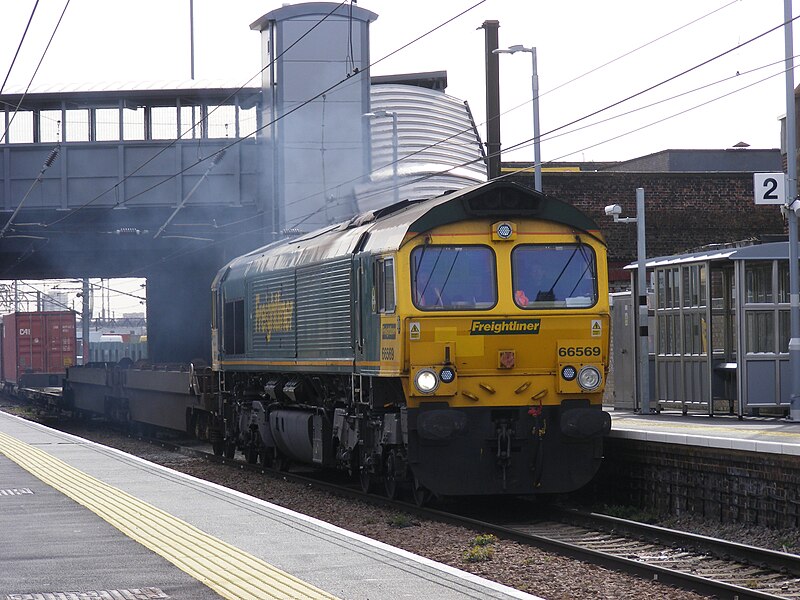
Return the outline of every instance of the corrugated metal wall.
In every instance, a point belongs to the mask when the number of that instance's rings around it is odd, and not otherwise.
[[[409,85],[393,84],[380,84],[371,87],[371,111],[397,112],[398,130],[398,177],[402,186],[398,195],[399,199],[421,199],[439,195],[447,191],[486,181],[487,176],[480,139],[470,112],[463,101],[438,91]],[[393,139],[392,120],[390,116],[371,118],[371,183],[357,186],[356,191],[358,207],[361,212],[382,207],[393,202]]]

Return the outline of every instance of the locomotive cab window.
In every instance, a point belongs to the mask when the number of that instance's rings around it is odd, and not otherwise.
[[[377,304],[376,308],[378,313],[392,313],[395,311],[396,303],[394,271],[394,262],[393,258],[384,258],[375,262],[375,278],[376,296]]]
[[[244,300],[225,302],[224,308],[223,321],[222,325],[223,329],[223,349],[226,354],[239,355],[245,353],[244,316]]]
[[[581,243],[557,245],[519,245],[512,252],[512,276],[515,304],[524,309],[575,308],[592,307],[597,301],[597,270],[595,253],[590,246]]]
[[[497,288],[495,266],[495,255],[491,248],[484,246],[435,246],[427,244],[416,248],[411,252],[411,270],[412,296],[415,306],[424,310],[484,310],[492,308],[497,302]]]

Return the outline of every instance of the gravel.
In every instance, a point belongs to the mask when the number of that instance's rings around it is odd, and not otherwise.
[[[692,600],[707,597],[580,562],[511,541],[479,538],[480,532],[400,513],[316,490],[307,485],[241,470],[172,452],[103,428],[73,424],[59,425],[59,429],[113,447],[176,470],[222,485],[328,522],[349,530],[549,600],[572,599],[639,599],[643,597],[676,600]],[[658,523],[665,526],[775,549],[798,550],[798,531],[789,532],[750,527],[728,527],[684,517]]]

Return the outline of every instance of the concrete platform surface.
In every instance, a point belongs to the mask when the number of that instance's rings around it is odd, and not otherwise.
[[[763,417],[746,417],[741,420],[735,416],[711,416],[700,414],[663,413],[650,415],[641,415],[628,411],[610,410],[612,421],[611,436],[655,442],[672,443],[778,454],[800,455],[800,423],[791,422],[784,419]]]
[[[535,597],[212,483],[206,482],[112,449],[0,412],[0,600],[132,600],[237,598],[246,600],[326,598],[357,599],[531,599]]]

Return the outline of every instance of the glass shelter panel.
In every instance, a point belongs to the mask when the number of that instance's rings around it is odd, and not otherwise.
[[[89,141],[90,137],[89,124],[89,109],[71,109],[66,111],[65,139],[68,141]]]
[[[156,106],[151,109],[151,133],[152,139],[176,139],[177,135],[177,107],[160,107]]]
[[[34,139],[33,130],[34,124],[33,111],[17,111],[13,116],[9,114],[9,119],[10,123],[8,128],[8,132],[6,136],[6,141],[12,143],[33,143]]]
[[[123,136],[125,140],[145,140],[145,111],[144,107],[139,107],[135,109],[129,109],[127,108],[123,110]]]
[[[763,311],[748,311],[745,316],[745,337],[746,351],[749,353],[775,353],[775,314],[773,310]]]
[[[43,143],[53,143],[61,140],[62,114],[61,110],[42,110],[39,114],[39,141]]]
[[[97,141],[118,141],[120,136],[120,112],[118,108],[99,108],[95,110],[95,137]]]
[[[208,106],[207,130],[209,138],[223,138],[234,137],[236,134],[236,107],[229,105],[220,105],[218,106]]]
[[[180,110],[181,123],[180,132],[182,139],[190,139],[202,137],[202,111],[200,106],[182,106]]]
[[[773,262],[754,262],[748,263],[745,267],[745,290],[747,303],[773,303],[773,288],[772,284]]]
[[[790,303],[789,271],[789,263],[781,261],[778,265],[778,303]]]

